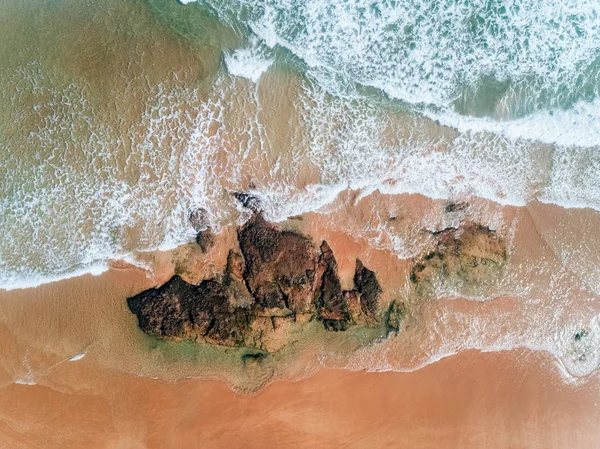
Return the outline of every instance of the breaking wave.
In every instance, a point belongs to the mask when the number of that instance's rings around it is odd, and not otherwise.
[[[600,114],[597,98],[600,72],[600,30],[597,25],[600,3],[595,0],[498,0],[375,1],[356,0],[318,1],[200,1],[215,9],[222,20],[246,28],[268,46],[288,49],[306,63],[308,73],[330,92],[339,95],[352,95],[363,86],[375,87],[391,97],[406,102],[425,115],[437,117],[442,123],[461,129],[498,131],[513,138],[523,138],[564,145],[600,146],[600,136],[590,127]],[[459,120],[456,115],[469,118]]]
[[[232,223],[240,214],[230,192],[253,186],[253,193],[262,198],[269,219],[279,221],[291,216],[328,207],[346,189],[392,193],[418,193],[436,199],[475,196],[518,207],[534,199],[567,207],[600,208],[600,135],[594,125],[600,115],[597,91],[600,62],[599,2],[589,0],[458,1],[454,0],[418,1],[216,1],[205,0],[179,8],[207,8],[240,36],[239,46],[223,46],[223,64],[206,94],[200,87],[179,83],[177,74],[160,84],[147,83],[141,114],[130,121],[104,116],[93,106],[89,85],[52,80],[35,62],[3,79],[0,101],[15,110],[0,126],[0,149],[6,162],[0,169],[4,194],[0,199],[0,226],[4,231],[0,252],[0,283],[5,289],[29,286],[94,269],[97,273],[108,258],[129,258],[134,251],[171,248],[194,237],[186,218],[191,210],[203,206],[216,227]],[[8,138],[22,120],[21,109],[40,122],[23,139]],[[20,158],[32,148],[40,150],[31,159]],[[268,84],[258,90],[268,71]]]

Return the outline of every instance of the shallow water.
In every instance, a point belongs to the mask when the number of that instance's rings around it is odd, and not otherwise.
[[[191,209],[205,206],[214,225],[223,226],[244,218],[229,192],[251,189],[264,200],[268,218],[278,221],[292,215],[327,208],[346,188],[393,193],[417,193],[440,199],[476,196],[515,206],[536,200],[571,207],[600,208],[600,158],[595,137],[597,58],[594,18],[599,6],[592,2],[496,4],[492,2],[383,2],[364,7],[357,1],[338,5],[231,2],[180,4],[168,0],[64,2],[4,2],[0,96],[0,150],[4,160],[1,169],[0,227],[5,231],[0,248],[0,281],[7,288],[28,286],[85,271],[102,270],[107,259],[131,257],[133,251],[175,247],[194,236],[185,218]],[[441,34],[433,24],[449,22]]]
[[[323,367],[373,371],[413,371],[468,350],[530,354],[510,360],[517,372],[542,370],[566,397],[596,398],[600,360],[600,136],[598,132],[598,2],[592,1],[342,1],[336,2],[116,0],[8,1],[0,2],[0,161],[0,302],[1,380],[11,390],[3,395],[6,404],[28,397],[26,386],[57,391],[62,408],[66,390],[81,398],[96,395],[100,409],[113,409],[116,401],[105,384],[97,385],[99,372],[134,392],[132,401],[159,384],[175,406],[185,401],[175,391],[187,378],[218,378],[238,392],[256,392],[276,380],[302,380]],[[235,226],[250,217],[231,194],[240,190],[258,196],[267,218],[330,245],[338,261],[342,285],[350,289],[356,257],[376,272],[384,290],[382,301],[404,300],[409,310],[399,335],[382,338],[383,330],[360,328],[344,334],[329,334],[314,323],[294,339],[294,344],[250,369],[241,361],[245,349],[157,341],[140,332],[124,298],[165,281],[182,268],[194,283],[222,271],[228,250],[236,245]],[[425,300],[412,298],[409,279],[412,263],[434,244],[430,233],[471,221],[497,231],[507,243],[508,264],[500,277],[472,288],[439,287]],[[196,235],[187,218],[198,206],[207,210],[208,224],[219,230],[217,247],[205,255],[191,242]],[[146,433],[136,427],[125,439],[97,447],[135,447]],[[554,446],[538,441],[527,447],[562,447],[579,437],[557,430]],[[574,426],[593,406],[587,403],[565,419]],[[464,439],[465,447],[482,447],[480,438]],[[534,441],[523,433],[515,441]]]

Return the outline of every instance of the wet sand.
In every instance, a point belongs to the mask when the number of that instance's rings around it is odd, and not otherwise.
[[[541,449],[594,447],[600,440],[597,379],[578,386],[563,384],[547,356],[521,351],[482,354],[471,350],[410,373],[373,373],[324,370],[313,377],[299,382],[277,382],[255,396],[237,395],[219,381],[193,380],[173,384],[102,370],[93,361],[84,359],[57,367],[46,385],[5,385],[0,392],[0,442],[11,448],[140,448],[257,448],[280,447],[315,448],[481,448]]]
[[[362,347],[341,334],[315,333],[293,351],[272,356],[273,361],[252,372],[242,365],[237,350],[196,346],[192,343],[163,344],[145,336],[137,327],[135,316],[127,309],[125,298],[167,280],[176,270],[193,283],[222,271],[227,253],[237,239],[233,228],[222,231],[213,250],[204,255],[194,243],[172,251],[140,254],[136,259],[152,269],[152,273],[114,260],[109,271],[99,276],[86,275],[26,290],[0,291],[0,351],[0,446],[15,448],[237,448],[293,447],[318,448],[554,448],[593,447],[600,440],[599,417],[600,381],[596,372],[595,327],[587,327],[590,336],[575,342],[570,335],[584,325],[593,326],[598,313],[595,298],[580,280],[594,286],[594,278],[586,275],[587,264],[553,279],[566,261],[558,257],[565,252],[590,257],[589,244],[598,214],[533,203],[525,208],[504,208],[475,201],[467,214],[484,217],[511,229],[511,269],[520,275],[507,281],[525,282],[529,289],[490,297],[487,301],[442,297],[416,305],[399,336]],[[393,225],[405,230],[429,217],[428,223],[443,226],[452,218],[434,215],[444,204],[416,196],[393,197],[374,194],[360,201],[350,198],[349,215],[308,214],[291,219],[284,225],[310,235],[314,241],[328,240],[339,262],[342,283],[349,285],[356,256],[377,272],[384,289],[384,302],[401,293],[411,262],[378,247],[367,223],[399,211]],[[553,356],[544,350],[550,341],[563,351]],[[522,349],[498,350],[533,345],[538,351]],[[466,350],[475,346],[498,352]],[[358,236],[347,233],[355,229],[366,230]],[[578,377],[565,376],[565,367]]]

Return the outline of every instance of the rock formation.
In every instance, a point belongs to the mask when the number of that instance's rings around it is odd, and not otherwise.
[[[281,231],[265,221],[261,214],[257,214],[238,232],[239,243],[245,262],[244,278],[251,294],[255,297],[257,304],[266,309],[288,309],[298,313],[310,313],[317,282],[316,272],[317,268],[318,254],[311,241],[300,234],[288,231]]]
[[[211,228],[207,228],[198,232],[196,238],[196,242],[200,247],[203,253],[209,252],[213,247],[215,243],[214,236],[213,232]]]
[[[189,213],[188,219],[190,224],[194,229],[197,232],[207,228],[209,224],[208,213],[206,209],[202,208],[196,208]]]
[[[383,311],[380,299],[382,290],[375,274],[356,259],[353,289],[343,291],[338,272],[338,265],[332,250],[325,241],[317,248],[310,239],[296,232],[282,229],[266,221],[258,208],[258,199],[249,195],[239,194],[239,200],[254,211],[252,218],[237,230],[239,249],[229,251],[225,273],[192,285],[176,275],[162,286],[148,290],[128,299],[129,308],[138,318],[140,329],[155,337],[175,340],[186,339],[227,346],[242,346],[262,351],[258,355],[278,350],[290,342],[290,335],[310,321],[319,321],[327,331],[345,331],[356,325],[385,327],[388,335],[398,333],[412,301],[434,296],[440,288],[465,293],[498,278],[507,260],[505,241],[494,231],[486,227],[470,223],[432,233],[435,243],[431,251],[415,259],[410,274],[410,296],[392,301]],[[192,220],[199,226],[203,214],[197,211]]]
[[[400,330],[405,313],[406,315],[406,310],[404,305],[398,301],[394,300],[390,305],[387,312],[386,317],[386,330],[388,334],[393,333],[397,335]]]
[[[361,261],[357,259],[356,264],[356,270],[354,278],[354,282],[356,289],[360,295],[360,303],[362,312],[367,316],[374,317],[377,310],[379,295],[383,292],[376,278],[375,273],[364,266]]]
[[[233,250],[229,253],[226,271],[217,278],[205,280],[196,285],[188,283],[176,275],[160,287],[147,290],[127,300],[129,308],[138,318],[140,328],[149,335],[170,339],[188,339],[230,346],[244,346],[273,352],[287,344],[291,329],[314,319],[321,321],[326,330],[343,332],[352,325],[369,323],[375,320],[381,289],[374,273],[357,260],[354,291],[342,291],[335,258],[327,243],[323,241],[319,251],[307,237],[295,232],[282,230],[267,222],[260,213],[256,213],[245,225],[238,229],[239,253]]]
[[[429,296],[435,293],[436,288],[447,287],[456,290],[461,290],[478,287],[485,283],[498,278],[498,275],[504,267],[507,255],[505,241],[494,231],[480,225],[469,223],[457,228],[449,228],[433,233],[436,242],[434,249],[423,257],[417,260],[413,266],[410,277],[413,289],[419,296]]]

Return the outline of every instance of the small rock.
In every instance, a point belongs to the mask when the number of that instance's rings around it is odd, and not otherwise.
[[[214,235],[211,228],[206,229],[198,232],[196,238],[196,242],[200,247],[203,253],[207,253],[214,247],[215,243]]]
[[[267,354],[259,352],[258,353],[254,352],[255,353],[246,353],[241,356],[242,360],[244,364],[244,365],[255,364],[259,364],[263,362],[267,355]]]
[[[208,213],[205,208],[198,208],[191,211],[189,215],[189,221],[192,226],[196,232],[200,232],[201,230],[205,229],[209,226]]]
[[[248,193],[236,192],[232,194],[241,204],[245,208],[249,209],[256,213],[261,212],[262,208],[260,199],[256,196]]]
[[[445,205],[444,209],[446,213],[450,213],[465,210],[468,206],[468,204],[464,202],[450,202]]]
[[[581,341],[582,339],[588,335],[588,332],[584,329],[582,329],[574,335],[574,339],[577,341]]]

